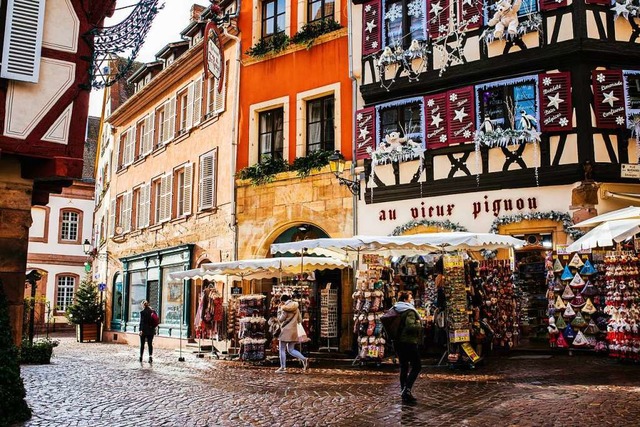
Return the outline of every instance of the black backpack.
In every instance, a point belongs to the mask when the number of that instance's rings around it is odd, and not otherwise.
[[[392,340],[397,340],[399,337],[403,329],[407,314],[410,310],[400,313],[393,308],[391,308],[379,318],[381,322],[388,338]]]

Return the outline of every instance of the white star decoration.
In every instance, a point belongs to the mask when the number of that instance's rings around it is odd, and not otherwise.
[[[362,113],[358,113],[356,117],[358,121],[361,121],[363,119],[363,115]]]
[[[427,106],[429,107],[433,107],[435,103],[433,99],[429,99],[427,102]]]
[[[616,124],[619,125],[623,125],[625,120],[624,119],[623,117],[619,116],[617,117],[616,118]]]
[[[597,78],[596,78],[599,83],[603,83],[605,80],[606,79],[603,73],[601,73],[597,75]]]
[[[449,98],[449,99],[451,102],[455,102],[457,99],[457,95],[456,93],[452,93]]]
[[[614,91],[610,91],[612,92],[606,93],[603,92],[604,99],[603,99],[602,103],[609,103],[609,104],[612,108],[614,104],[614,102],[619,100],[620,99],[614,96]]]
[[[465,130],[463,133],[463,137],[466,139],[470,138],[471,136],[471,132],[469,130]]]
[[[376,25],[375,20],[371,20],[371,21],[366,23],[366,31],[370,33],[377,27],[377,23]]]
[[[559,92],[552,96],[546,96],[549,100],[548,107],[554,107],[555,109],[559,109],[559,104],[563,102],[564,102],[564,100],[560,98],[560,96]]]
[[[365,140],[370,132],[366,127],[361,127],[363,128],[359,128],[359,132],[360,134],[359,138]]]
[[[369,5],[365,6],[365,12],[370,12],[371,10],[371,5],[367,4]]]
[[[551,78],[549,77],[545,77],[543,80],[543,85],[545,86],[549,86],[551,83]]]
[[[614,20],[618,18],[621,14],[622,15],[627,19],[628,19],[629,11],[627,7],[627,3],[620,3],[616,2],[615,5],[611,9],[614,13],[615,15]]]
[[[560,118],[559,122],[560,126],[564,127],[568,125],[568,121],[567,118],[561,117],[563,118]]]
[[[435,14],[434,15],[434,16],[438,16],[443,8],[440,6],[440,2],[436,3],[433,3],[431,6],[431,13]]]
[[[440,124],[444,119],[441,118],[441,114],[439,113],[435,114],[437,115],[431,115],[432,121],[432,126],[434,126],[438,128],[440,127]]]
[[[455,116],[454,120],[459,120],[457,121],[461,122],[465,119],[463,118],[469,115],[463,111],[466,109],[463,107],[459,110],[455,110]]]
[[[443,134],[444,135],[441,135],[439,139],[441,143],[445,143],[447,140],[447,136]]]

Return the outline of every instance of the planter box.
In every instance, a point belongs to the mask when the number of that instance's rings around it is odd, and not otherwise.
[[[76,325],[76,337],[78,342],[100,342],[102,337],[102,323],[88,323],[86,324],[82,324]]]

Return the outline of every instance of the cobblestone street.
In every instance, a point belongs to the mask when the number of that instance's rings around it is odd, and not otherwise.
[[[182,352],[187,361],[178,363],[178,352],[156,348],[153,365],[137,361],[137,348],[124,345],[93,343],[80,344],[69,338],[62,338],[50,365],[22,366],[28,401],[33,410],[33,418],[24,426],[251,426],[294,425],[385,426],[394,425],[455,426],[547,426],[638,425],[640,414],[640,367],[619,364],[604,357],[559,355],[550,358],[518,356],[489,358],[487,365],[470,372],[453,371],[447,368],[426,366],[413,389],[419,404],[411,406],[401,404],[397,382],[397,367],[366,368],[352,367],[348,361],[312,361],[309,372],[303,373],[297,362],[290,362],[288,374],[274,374],[276,366],[260,366],[238,362],[195,357],[191,350]]]

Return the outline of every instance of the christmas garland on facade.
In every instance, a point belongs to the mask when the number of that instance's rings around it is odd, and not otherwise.
[[[491,233],[498,233],[499,226],[510,224],[516,222],[520,222],[524,220],[542,220],[546,219],[558,222],[562,222],[564,232],[568,234],[574,241],[583,236],[583,232],[574,228],[570,228],[575,224],[569,214],[565,212],[555,211],[549,211],[547,212],[533,212],[521,214],[501,216],[495,219],[489,231]]]
[[[454,223],[448,220],[443,221],[429,220],[412,220],[400,226],[396,227],[393,231],[391,235],[394,236],[399,236],[404,234],[404,232],[419,226],[436,227],[456,232],[464,232],[468,231],[465,227],[457,223]]]

